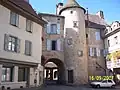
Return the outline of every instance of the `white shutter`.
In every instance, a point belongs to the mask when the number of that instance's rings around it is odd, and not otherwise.
[[[60,51],[61,49],[61,40],[59,38],[57,41],[57,50]]]
[[[96,48],[97,56],[100,56],[100,49],[98,48]]]
[[[91,49],[89,51],[89,55],[92,56],[93,56],[93,49],[92,48],[88,48]]]
[[[51,50],[51,40],[47,39],[47,50]]]
[[[57,34],[60,34],[60,23],[57,23]]]
[[[50,34],[51,30],[50,29],[51,25],[50,21],[47,25],[47,33]]]
[[[96,32],[95,34],[96,38],[96,40],[100,40],[100,32]]]

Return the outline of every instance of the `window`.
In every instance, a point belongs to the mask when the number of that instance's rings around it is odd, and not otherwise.
[[[108,40],[108,47],[110,47],[110,40]]]
[[[56,40],[51,40],[47,39],[47,50],[56,50],[60,51],[61,49],[61,40],[60,39]]]
[[[19,23],[19,15],[14,12],[11,11],[10,16],[10,24],[18,27]]]
[[[107,81],[110,83],[112,83],[112,81],[110,80]]]
[[[118,44],[118,37],[116,36],[115,38],[114,36],[115,44]]]
[[[33,27],[32,29],[33,26],[33,22],[30,20],[26,19],[26,31],[33,33],[32,32]]]
[[[101,39],[100,36],[100,32],[96,32],[95,34],[96,38],[96,40],[100,40]]]
[[[73,14],[73,11],[70,11],[71,14]]]
[[[102,83],[107,83],[107,80],[103,80],[105,81],[102,81]]]
[[[79,21],[73,21],[73,27],[76,28],[77,28],[79,23],[77,22]]]
[[[51,24],[51,34],[56,34],[57,32],[57,24]]]
[[[25,55],[31,56],[32,52],[32,43],[30,41],[26,40],[25,41]]]
[[[89,56],[97,56],[96,48],[89,48]]]
[[[11,68],[3,67],[2,70],[2,81],[4,82],[8,82],[12,81],[12,74],[13,68]]]
[[[20,39],[19,39],[16,37],[9,35],[5,34],[4,41],[4,50],[6,51],[10,51],[19,53],[20,51]]]
[[[60,23],[53,23],[49,22],[47,25],[46,30],[48,34],[60,34]]]

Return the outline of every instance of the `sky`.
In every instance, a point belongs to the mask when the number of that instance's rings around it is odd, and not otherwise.
[[[114,21],[120,21],[120,0],[76,0],[80,5],[81,6],[85,8],[85,9],[88,8],[90,14],[95,14],[99,11],[102,10],[104,13],[105,21],[109,24],[110,24]],[[55,14],[56,8],[56,4],[60,2],[63,2],[65,4],[67,0],[30,0],[30,3],[37,12],[44,13],[50,13]]]

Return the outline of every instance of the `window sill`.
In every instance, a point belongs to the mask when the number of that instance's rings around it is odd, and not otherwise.
[[[46,33],[49,35],[59,35],[61,34],[53,33]]]
[[[32,31],[27,31],[26,29],[26,32],[32,33]]]
[[[18,28],[18,26],[13,24],[10,24],[10,25]]]
[[[16,51],[6,50],[3,51],[14,53],[18,53]]]

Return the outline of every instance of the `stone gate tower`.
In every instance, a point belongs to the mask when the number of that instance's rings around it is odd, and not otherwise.
[[[85,9],[80,6],[75,0],[67,0],[67,1],[66,5],[58,4],[58,10],[60,6],[59,15],[60,15],[65,17],[64,34],[65,41],[64,46],[64,48],[65,52],[64,50],[65,55],[64,56],[66,73],[66,79],[67,83],[72,84],[84,84],[88,82],[88,62],[87,55],[88,57],[87,53],[86,40],[85,21]],[[62,9],[61,7],[60,5],[62,5]]]

